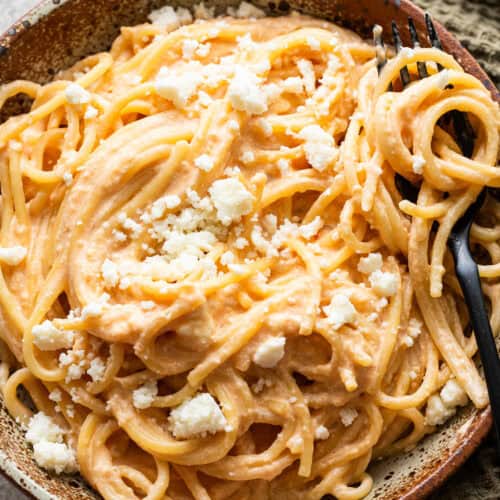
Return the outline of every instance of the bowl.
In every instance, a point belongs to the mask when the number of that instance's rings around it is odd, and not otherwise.
[[[148,12],[168,2],[155,0],[45,0],[12,26],[0,39],[0,83],[18,79],[28,79],[42,83],[50,80],[57,71],[70,66],[82,57],[107,48],[118,34],[120,26],[137,24],[146,20]],[[491,416],[488,408],[480,411],[470,406],[461,410],[452,420],[422,441],[416,448],[404,454],[372,464],[369,469],[374,478],[374,487],[367,499],[400,500],[421,499],[438,487],[470,456],[491,428]],[[390,29],[390,23],[393,19],[401,26],[405,25],[409,14],[414,18],[421,40],[426,39],[423,11],[407,0],[261,0],[255,3],[272,14],[284,14],[294,9],[341,24],[368,38],[375,23],[382,25],[387,34]],[[24,434],[9,415],[0,399],[0,469],[21,487],[39,499],[53,498],[78,500],[99,498],[80,477],[55,477],[40,469],[33,460],[31,452],[24,440]],[[445,50],[454,56],[464,69],[478,78],[490,91],[494,99],[500,102],[500,93],[474,59],[449,32],[437,23],[437,28]],[[7,100],[0,113],[0,119],[25,110],[28,103],[21,98]],[[205,3],[217,6],[217,12],[221,12],[231,5],[238,5],[238,0],[213,0]],[[181,1],[169,4],[187,7],[197,2]],[[403,42],[410,44],[406,30],[402,30]]]

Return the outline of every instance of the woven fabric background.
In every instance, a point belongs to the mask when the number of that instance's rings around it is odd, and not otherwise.
[[[476,58],[492,78],[496,85],[500,87],[500,0],[414,0],[416,4],[427,10],[448,28]],[[493,436],[491,434],[477,451],[466,463],[439,491],[432,495],[431,500],[500,500],[500,466],[495,453]],[[11,23],[39,2],[39,0],[0,0],[0,32],[4,31]],[[0,475],[0,500],[24,500],[29,498],[11,483]]]

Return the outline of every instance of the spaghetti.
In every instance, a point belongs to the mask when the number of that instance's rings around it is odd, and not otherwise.
[[[453,58],[435,49],[404,50],[377,75],[374,48],[352,33],[326,22],[297,15],[277,18],[192,20],[188,11],[165,8],[152,24],[124,28],[109,52],[88,57],[44,86],[20,80],[1,87],[0,102],[22,92],[34,99],[30,113],[12,117],[0,127],[1,237],[0,261],[1,387],[9,412],[27,427],[37,463],[58,473],[77,469],[105,499],[320,498],[328,493],[340,499],[362,499],[373,485],[367,468],[371,460],[411,448],[470,399],[480,409],[488,404],[486,387],[472,359],[476,351],[475,337],[467,335],[467,314],[445,245],[452,226],[485,186],[499,187],[499,109],[480,82],[464,72]],[[490,196],[471,234],[481,262],[484,291],[490,301],[493,332],[500,331],[500,208]],[[472,159],[464,157],[441,117],[455,108],[468,114],[477,135]],[[406,65],[416,81],[416,62],[426,62],[430,76],[397,93],[399,70]],[[397,173],[421,185],[417,203],[402,200],[394,182]],[[24,387],[37,410],[36,414],[18,398],[18,387]],[[260,16],[260,12],[247,6],[231,14]]]

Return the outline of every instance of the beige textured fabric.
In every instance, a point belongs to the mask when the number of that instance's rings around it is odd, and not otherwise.
[[[498,88],[500,84],[500,0],[414,0],[414,2],[423,8],[428,10],[431,14],[448,28],[474,56],[488,73]]]

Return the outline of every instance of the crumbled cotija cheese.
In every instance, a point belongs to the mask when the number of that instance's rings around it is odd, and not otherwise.
[[[319,425],[321,426],[316,427],[314,436],[316,440],[327,440],[330,434],[328,430],[324,425]]]
[[[158,391],[157,382],[154,380],[146,382],[144,385],[133,391],[132,398],[133,396],[133,404],[136,408],[140,409],[144,409],[150,407],[157,395]]]
[[[203,2],[199,2],[201,3],[195,5],[193,9],[195,19],[201,19],[206,20],[211,19],[214,17],[215,7],[207,7]]]
[[[425,159],[421,156],[418,155],[413,157],[412,168],[413,172],[419,175],[423,174],[423,168],[426,164],[426,163]]]
[[[67,187],[68,186],[72,184],[71,183],[73,182],[73,175],[69,172],[67,172],[63,174],[63,181]]]
[[[192,22],[192,16],[188,9],[180,7],[175,10],[170,6],[166,6],[152,11],[148,17],[153,24],[166,27],[170,29],[178,28],[180,25],[189,24]]]
[[[306,239],[310,239],[316,235],[323,226],[323,221],[320,216],[316,216],[310,223],[302,226],[299,229],[300,234]]]
[[[455,408],[448,408],[438,394],[434,394],[428,398],[425,414],[425,421],[426,425],[434,426],[442,424],[452,416],[455,414]]]
[[[297,66],[302,76],[303,80],[303,84],[308,94],[312,94],[314,92],[316,84],[316,78],[313,66],[310,60],[301,59],[297,62]]]
[[[209,193],[212,201],[217,211],[217,215],[222,224],[227,225],[239,221],[242,216],[250,213],[253,207],[254,197],[238,179],[232,178],[216,180],[209,189]]]
[[[261,79],[256,76],[253,72],[242,66],[238,66],[229,86],[227,94],[234,109],[247,112],[251,114],[261,114],[267,111],[267,97],[260,87]]]
[[[197,89],[203,78],[199,72],[191,71],[187,71],[180,73],[170,72],[168,68],[161,67],[155,82],[155,87],[157,94],[164,98],[172,101],[175,107],[182,109],[186,106],[190,98],[196,93]]]
[[[109,259],[105,259],[101,267],[101,272],[104,282],[106,286],[111,288],[116,286],[120,279],[120,274],[118,270],[118,266],[113,262]]]
[[[237,9],[233,7],[228,7],[227,12],[229,16],[245,19],[243,18],[253,19],[265,17],[265,12],[250,3],[243,1],[238,7]]]
[[[0,247],[0,262],[11,266],[15,266],[21,263],[25,258],[27,254],[27,249],[22,246],[15,246],[11,247]]]
[[[95,382],[102,380],[106,369],[106,364],[99,358],[95,358],[90,362],[90,366],[86,373],[92,378],[92,380]]]
[[[373,289],[378,293],[384,296],[390,296],[394,295],[397,291],[399,282],[396,274],[388,272],[378,270],[371,273],[369,280]]]
[[[68,472],[74,472],[77,468],[75,455],[72,449],[67,445],[63,443],[63,439],[64,431],[49,417],[41,412],[39,412],[31,418],[26,435],[26,440],[33,445],[34,455],[35,460],[39,466],[49,470],[53,470],[57,473]]]
[[[450,408],[454,408],[458,406],[465,406],[468,402],[468,398],[467,394],[458,383],[455,379],[449,379],[443,387],[440,392],[440,396],[442,401],[446,407]]]
[[[184,59],[192,59],[196,49],[198,48],[199,44],[200,43],[196,40],[192,39],[187,39],[183,41],[182,46],[182,55]]]
[[[63,443],[54,443],[46,441],[42,441],[33,445],[34,458],[38,465],[43,468],[49,470],[53,470],[56,474],[77,472],[77,467],[75,453],[69,446]]]
[[[283,337],[271,337],[260,344],[254,353],[253,360],[255,364],[264,368],[274,368],[284,356],[286,339]]]
[[[339,413],[342,424],[346,427],[349,427],[355,421],[358,416],[358,413],[356,409],[352,408],[342,408]]]
[[[318,171],[322,171],[329,167],[337,157],[338,154],[333,137],[328,134],[318,125],[308,125],[299,132],[298,137],[305,141],[304,144],[304,150],[306,158],[310,165]]]
[[[26,441],[32,444],[38,443],[42,441],[59,442],[57,443],[63,442],[64,431],[48,416],[41,412],[37,412],[30,420],[28,424],[28,429],[26,433]]]
[[[214,166],[215,163],[214,158],[206,154],[203,154],[196,158],[194,162],[195,166],[202,170],[206,172],[211,171]]]
[[[382,255],[379,253],[370,253],[367,257],[361,258],[357,267],[358,271],[359,271],[365,274],[370,274],[381,269],[382,265]]]
[[[304,88],[303,82],[302,78],[298,77],[289,77],[282,81],[282,83],[284,92],[292,93],[296,94],[300,94],[303,92]]]
[[[40,350],[49,351],[67,348],[72,346],[74,338],[74,332],[70,331],[61,330],[55,327],[51,321],[45,320],[44,322],[32,328],[33,342]]]
[[[65,91],[65,95],[68,102],[72,104],[84,104],[89,102],[91,97],[90,93],[81,86],[75,83],[71,83],[66,87]]]
[[[294,435],[288,440],[287,445],[287,446],[293,454],[299,454],[302,452],[304,443],[302,437],[300,436]]]
[[[90,119],[94,118],[98,116],[98,109],[91,105],[88,105],[84,115],[85,120],[86,119]]]
[[[168,418],[169,424],[169,429],[176,438],[184,439],[208,433],[212,434],[226,429],[227,421],[216,401],[210,393],[203,393],[187,400],[177,407],[172,410]]]
[[[349,297],[340,293],[333,296],[329,305],[323,307],[323,312],[325,313],[328,323],[332,325],[334,329],[339,329],[343,324],[355,322],[357,312]]]

